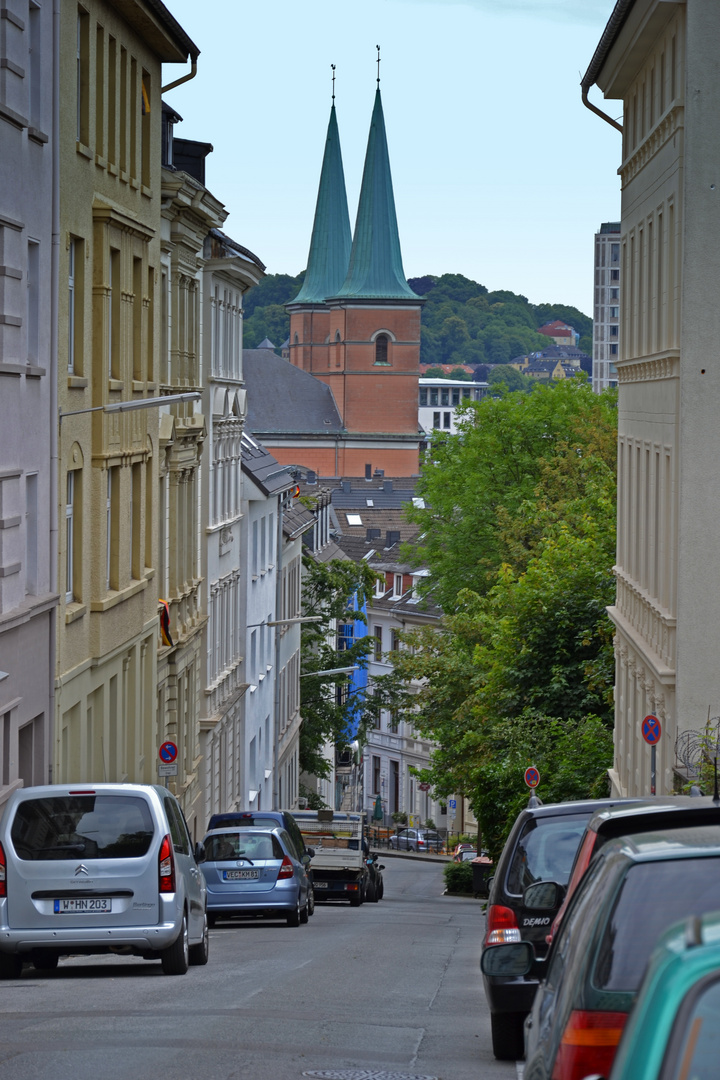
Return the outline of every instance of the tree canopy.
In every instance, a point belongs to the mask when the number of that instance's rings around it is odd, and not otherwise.
[[[406,717],[438,746],[423,777],[432,783],[437,796],[461,793],[468,797],[480,821],[486,843],[496,851],[526,794],[521,773],[531,763],[541,770],[543,800],[587,796],[602,792],[611,755],[613,663],[612,628],[605,609],[614,597],[616,395],[612,392],[597,396],[586,384],[571,380],[552,386],[537,386],[532,395],[513,393],[465,405],[459,433],[432,447],[419,487],[426,506],[411,509],[422,536],[414,557],[429,567],[433,596],[446,611],[441,629],[427,628],[405,636],[412,648],[398,653],[395,667],[408,686],[421,688],[406,700]]]

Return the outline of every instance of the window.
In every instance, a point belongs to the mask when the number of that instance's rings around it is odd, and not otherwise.
[[[131,540],[130,563],[130,577],[134,579],[140,579],[142,575],[141,550],[141,526],[142,522],[141,505],[142,477],[142,465],[138,463],[132,465],[131,475],[132,479],[131,502],[131,525],[130,536]]]
[[[362,520],[361,515],[357,514],[353,514],[347,513],[346,518],[348,526],[362,526]]]
[[[151,75],[143,68],[141,76],[141,92],[142,98],[141,113],[142,117],[141,124],[141,183],[149,189],[151,182],[151,90]]]
[[[132,358],[133,380],[142,381],[143,377],[142,350],[142,326],[143,304],[143,271],[141,258],[133,258],[133,290],[132,313],[132,328],[133,334],[132,347],[133,353]]]
[[[618,353],[618,344],[614,343],[610,345],[610,351],[611,355],[617,355]]]
[[[615,300],[619,299],[619,288],[610,288],[610,299]]]
[[[440,404],[443,406],[449,406],[449,396],[450,392],[449,388],[441,388],[440,394],[441,396]]]
[[[96,28],[95,77],[95,151],[100,157],[104,157],[105,151],[105,122],[104,118],[105,92],[105,36],[103,27],[99,25]]]
[[[391,629],[391,651],[396,652],[400,650],[400,644],[399,631],[395,629]]]
[[[89,96],[88,92],[89,68],[89,16],[82,8],[78,8],[77,25],[76,58],[76,109],[77,113],[76,130],[76,140],[86,146],[89,142],[88,125],[89,116],[88,104]]]
[[[378,756],[372,756],[372,793],[376,795],[380,793],[381,787],[381,758]]]
[[[377,624],[374,628],[374,659],[378,661],[382,660],[382,626]]]
[[[430,387],[430,406],[438,406],[438,387]]]
[[[422,407],[426,407],[428,403],[428,391],[426,387],[422,387],[419,391],[419,405]]]
[[[610,326],[610,336],[613,337],[617,337],[618,335],[618,327],[617,325],[614,325]]]
[[[39,5],[31,0],[29,7],[29,35],[30,39],[29,76],[29,102],[31,123],[38,128],[42,127],[41,106],[41,88],[42,66],[41,41],[41,10]]]
[[[74,587],[74,514],[75,506],[74,502],[75,496],[74,471],[67,472],[66,505],[65,515],[66,519],[66,602],[71,603],[75,600]]]
[[[69,242],[68,257],[68,374],[82,374],[83,367],[82,362],[83,327],[82,308],[84,262],[83,261],[83,241],[73,237]]]
[[[110,285],[108,299],[108,367],[109,379],[120,379],[120,308],[121,298],[120,275],[120,260],[121,254],[119,250],[111,249],[110,256]]]
[[[375,592],[376,597],[384,597],[386,590],[386,581],[385,577],[379,577],[376,579]]]
[[[611,246],[611,262],[615,263],[619,262],[619,257],[620,245],[614,242]]]
[[[401,597],[403,594],[403,575],[400,573],[396,573],[394,576],[394,586],[393,595],[396,597]]]
[[[392,733],[397,734],[399,730],[399,715],[395,712],[391,712],[389,717],[388,726],[388,730]]]
[[[38,242],[30,241],[28,245],[27,262],[27,303],[26,307],[27,321],[27,361],[38,363],[39,359],[39,335],[40,313],[39,278],[40,269],[39,246]]]
[[[25,548],[26,552],[25,565],[25,588],[26,594],[33,595],[37,594],[38,588],[38,473],[26,474],[25,489],[25,499],[26,503],[25,516]]]
[[[389,340],[388,336],[384,334],[379,334],[375,340],[375,364],[389,364],[388,353],[388,344]]]
[[[258,566],[259,556],[258,522],[255,520],[252,525],[252,575],[256,578],[259,572]]]
[[[433,428],[438,429],[441,427],[441,416],[440,412],[433,412]]]
[[[451,412],[444,412],[443,417],[443,428],[448,431],[451,427]]]
[[[118,588],[119,567],[118,562],[119,530],[119,476],[117,467],[108,468],[106,502],[106,586],[108,590]]]
[[[612,270],[611,271],[611,280],[614,281],[619,281],[620,273],[619,269],[614,269]]]
[[[614,307],[610,307],[610,318],[618,318],[619,310],[620,309],[616,306],[612,306]]]
[[[452,405],[455,406],[459,405],[460,401],[460,388],[456,387],[452,389]]]

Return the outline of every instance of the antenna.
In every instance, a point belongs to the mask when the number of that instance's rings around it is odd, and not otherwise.
[[[336,65],[331,63],[332,75],[332,104],[334,107],[335,97],[335,73]]]
[[[378,69],[377,80],[377,84],[378,90],[380,83],[380,64],[381,60],[380,53],[380,46],[376,44],[377,54],[377,63]]]

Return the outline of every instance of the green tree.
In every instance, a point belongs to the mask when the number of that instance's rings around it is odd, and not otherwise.
[[[450,379],[461,381],[473,381],[472,375],[466,371],[464,367],[458,367],[452,368],[449,374]]]
[[[498,388],[502,386],[508,391],[526,391],[532,389],[533,385],[532,380],[516,369],[508,365],[497,365],[490,371],[487,382],[494,388]]]

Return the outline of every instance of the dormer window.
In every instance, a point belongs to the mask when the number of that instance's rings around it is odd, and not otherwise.
[[[403,575],[398,573],[394,574],[394,589],[393,593],[394,597],[399,598],[403,595]]]
[[[375,364],[389,364],[388,353],[388,347],[389,339],[386,334],[379,334],[375,340]]]

